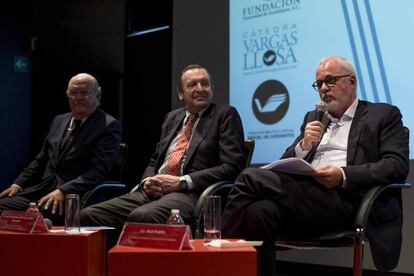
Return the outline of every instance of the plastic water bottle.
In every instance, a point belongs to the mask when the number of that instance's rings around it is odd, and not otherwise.
[[[27,208],[26,212],[38,213],[40,212],[38,208],[36,203],[34,202],[30,202],[29,205],[28,210]]]
[[[172,225],[183,225],[185,224],[183,219],[180,215],[180,213],[179,209],[172,209],[171,212],[171,214],[166,223]]]

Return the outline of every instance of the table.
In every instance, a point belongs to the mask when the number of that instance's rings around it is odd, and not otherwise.
[[[62,276],[68,275],[73,276],[86,276],[105,275],[106,269],[105,231],[101,230],[95,230],[87,233],[73,234],[67,234],[63,232],[56,233],[30,234],[0,231],[0,275],[15,276],[57,275]],[[55,226],[53,230],[57,230]]]
[[[256,275],[256,251],[253,247],[231,248],[216,248],[208,247],[203,245],[203,240],[191,240],[195,250],[174,250],[143,248],[124,246],[116,246],[111,249],[108,254],[108,276],[125,276],[129,275],[156,276],[171,276],[178,275],[183,276],[188,275],[193,276],[222,276],[252,276]]]

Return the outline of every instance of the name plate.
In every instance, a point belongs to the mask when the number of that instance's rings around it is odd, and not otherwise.
[[[0,230],[15,232],[28,233],[28,234],[37,233],[48,233],[48,228],[43,217],[41,213],[37,213],[17,211],[3,211],[0,217]]]
[[[177,250],[188,249],[194,249],[190,242],[191,236],[191,231],[188,225],[177,225],[155,224],[150,224],[132,223],[128,222],[124,224],[122,232],[118,241],[118,245],[140,247]]]

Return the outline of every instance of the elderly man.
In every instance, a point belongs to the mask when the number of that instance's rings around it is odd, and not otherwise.
[[[111,170],[115,160],[117,160],[120,142],[121,130],[120,123],[114,118],[99,108],[101,92],[98,82],[93,76],[84,73],[73,76],[68,84],[66,95],[72,112],[56,116],[51,123],[49,131],[44,141],[42,148],[35,158],[16,179],[13,184],[0,194],[0,210],[24,210],[28,207],[30,202],[38,202],[40,209],[45,215],[59,221],[63,211],[63,205],[65,194],[75,193],[82,194],[104,180]]]
[[[346,229],[352,225],[356,209],[364,193],[373,186],[405,180],[409,171],[408,150],[408,138],[403,127],[401,114],[397,107],[388,104],[372,103],[358,99],[356,94],[357,86],[356,74],[353,65],[344,58],[333,56],[322,59],[316,71],[316,80],[313,86],[327,107],[327,112],[321,122],[316,119],[316,111],[308,112],[305,116],[300,135],[281,158],[296,157],[305,159],[317,169],[312,176],[302,176],[258,168],[245,170],[237,179],[228,199],[223,216],[223,237],[243,237],[247,239],[264,241],[263,246],[258,248],[258,275],[275,275],[275,240],[279,237],[292,238],[302,238],[330,231]],[[401,203],[398,195],[396,200],[385,199],[374,209],[376,222],[387,220],[387,229],[378,228],[372,219],[368,232],[374,259],[384,270],[395,267],[401,244]]]

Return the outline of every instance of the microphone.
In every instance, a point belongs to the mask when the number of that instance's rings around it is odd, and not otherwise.
[[[315,119],[320,122],[322,122],[322,117],[323,119],[324,114],[327,110],[326,104],[322,101],[320,101],[315,104],[316,116],[316,118]]]
[[[322,117],[323,119],[324,114],[327,110],[326,104],[322,101],[320,101],[315,104],[315,106],[316,114],[315,119],[320,122],[322,122]],[[312,148],[316,148],[318,142],[313,142],[312,144]]]

